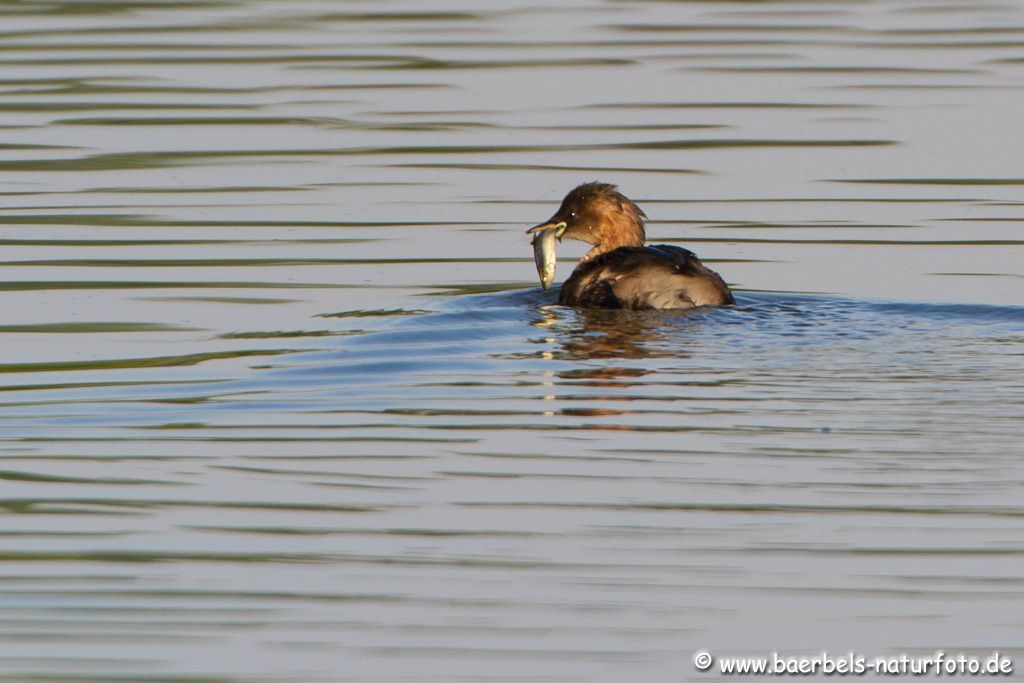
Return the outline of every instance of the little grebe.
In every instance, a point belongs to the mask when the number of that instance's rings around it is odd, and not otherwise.
[[[534,234],[535,255],[542,286],[546,289],[554,278],[555,240],[565,237],[583,241],[594,246],[580,260],[569,279],[562,286],[558,302],[565,306],[640,309],[674,309],[734,304],[732,293],[718,274],[704,266],[692,251],[669,245],[645,246],[644,213],[636,204],[617,191],[615,185],[594,182],[580,185],[567,194],[557,212],[546,222],[528,229],[527,234]]]

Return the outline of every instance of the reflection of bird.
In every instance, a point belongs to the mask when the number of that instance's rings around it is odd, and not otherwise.
[[[531,309],[531,324],[543,330],[543,341],[551,345],[540,353],[543,358],[560,360],[672,358],[678,360],[691,355],[689,345],[690,333],[702,325],[703,316],[691,316],[693,308],[650,312],[646,315],[636,315],[621,309],[586,308],[570,310],[557,306],[542,306]],[[614,374],[632,377],[630,373],[647,374],[645,370],[630,368]],[[593,368],[588,368],[568,372],[591,372]]]
[[[548,221],[526,231],[535,234],[535,248],[543,285],[547,287],[554,272],[554,239],[572,238],[594,245],[580,260],[571,276],[562,286],[559,303],[566,306],[641,309],[671,309],[733,304],[734,300],[729,288],[718,274],[704,266],[694,253],[679,247],[667,245],[645,246],[644,213],[637,205],[616,190],[614,185],[594,182],[580,185],[567,194],[558,210]]]

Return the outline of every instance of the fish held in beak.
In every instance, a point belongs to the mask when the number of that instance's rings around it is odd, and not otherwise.
[[[551,228],[535,233],[532,242],[536,267],[542,288],[547,290],[554,280],[556,268],[556,229]]]
[[[547,290],[554,280],[556,268],[556,241],[565,232],[566,224],[563,220],[556,223],[550,222],[530,228],[526,233],[533,234],[532,244],[534,252],[535,263],[542,288]]]

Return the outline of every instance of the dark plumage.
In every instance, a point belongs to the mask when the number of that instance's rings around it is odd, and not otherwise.
[[[616,190],[614,184],[588,183],[571,190],[552,219],[527,231],[542,234],[551,229],[559,239],[566,237],[587,242],[594,246],[580,261],[572,274],[562,287],[559,299],[561,305],[584,307],[644,309],[672,309],[734,304],[734,300],[729,288],[718,274],[704,266],[693,252],[676,246],[664,245],[645,246],[644,213],[637,205]]]
[[[638,247],[621,247],[579,264],[561,289],[559,303],[569,306],[640,309],[669,309],[734,303],[733,298],[724,282],[718,274],[704,266],[694,253],[682,248],[668,245]]]

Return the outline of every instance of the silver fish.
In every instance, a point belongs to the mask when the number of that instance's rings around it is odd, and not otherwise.
[[[556,235],[558,231],[558,227],[552,227],[535,232],[531,243],[534,250],[535,263],[540,281],[543,289],[548,289],[554,280],[556,267]]]

